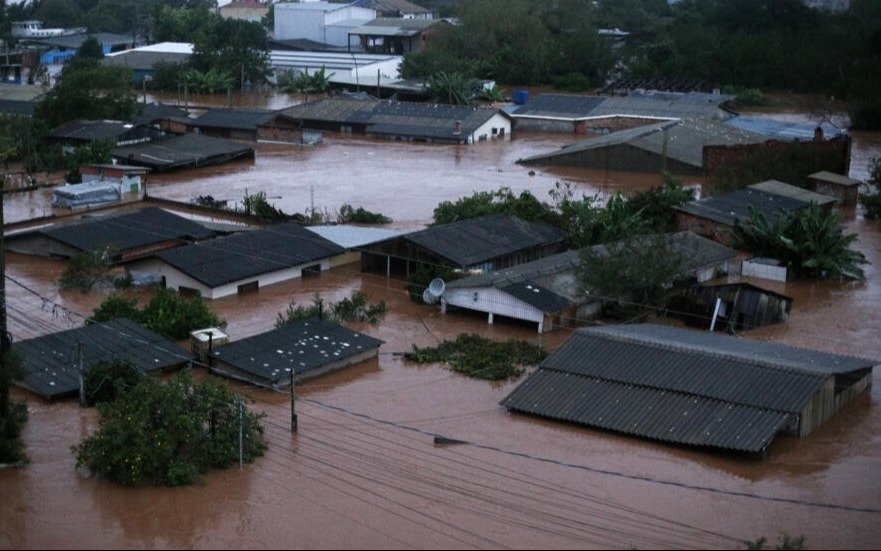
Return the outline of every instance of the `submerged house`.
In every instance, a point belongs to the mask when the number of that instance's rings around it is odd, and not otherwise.
[[[287,116],[298,120],[303,128],[351,134],[366,134],[371,136],[395,139],[444,143],[459,143],[466,144],[493,139],[511,137],[511,121],[507,114],[495,109],[474,107],[406,102],[396,102],[373,100],[359,100],[331,98],[302,104],[284,110]]]
[[[808,179],[811,189],[816,192],[833,197],[836,203],[845,206],[854,206],[857,204],[859,195],[859,188],[862,182],[859,180],[851,178],[841,174],[837,174],[829,171],[821,171],[809,175]]]
[[[257,291],[262,287],[330,269],[336,257],[345,254],[346,250],[295,223],[285,223],[236,234],[186,246],[177,250],[165,251],[128,267],[130,271],[152,274],[161,277],[164,285],[186,295],[199,294],[204,298],[211,299]]]
[[[794,212],[808,207],[811,203],[802,199],[751,187],[747,187],[720,196],[703,198],[675,207],[677,229],[681,231],[690,231],[725,244],[731,241],[735,224],[747,222],[754,211],[763,215],[767,220],[772,221],[786,212]]]
[[[579,281],[579,274],[590,268],[584,265],[579,251],[567,251],[523,264],[447,282],[441,300],[442,311],[447,312],[449,308],[485,312],[489,323],[494,323],[496,316],[537,323],[539,333],[588,320],[600,313],[605,300],[584,290]],[[680,255],[683,261],[681,277],[704,281],[728,272],[729,262],[736,257],[737,252],[722,245],[689,232],[666,235],[670,250]],[[604,246],[598,245],[595,249],[602,250]]]
[[[731,332],[748,330],[768,325],[785,322],[789,317],[793,301],[791,297],[749,282],[733,282],[698,285],[688,288],[682,295],[671,302],[670,311],[672,315],[682,317],[686,324],[693,326]]]
[[[684,329],[653,325],[622,325],[579,329],[534,372],[501,402],[509,410],[675,444],[764,455],[779,433],[807,436],[872,385],[872,370],[878,361]]]
[[[356,50],[370,53],[402,55],[424,51],[431,39],[431,35],[440,29],[452,26],[446,21],[441,19],[411,18],[390,18],[385,17],[375,19],[349,31],[349,49],[353,49],[352,42],[356,44]]]
[[[82,364],[86,372],[95,364],[116,359],[127,359],[142,372],[163,371],[185,366],[193,357],[172,341],[140,326],[129,319],[117,319],[106,322],[89,324],[81,327],[14,343],[13,350],[21,357],[23,377],[15,384],[47,399],[52,399],[75,394],[79,391],[79,376],[78,353],[82,349]]]
[[[278,111],[263,109],[231,109],[215,108],[208,110],[198,117],[187,123],[194,132],[221,138],[253,141],[264,140],[292,141],[299,142],[302,134],[297,121]]]
[[[131,122],[104,120],[72,120],[52,129],[49,134],[49,139],[61,145],[65,154],[72,153],[75,148],[97,142],[109,142],[117,146],[127,145],[148,142],[157,137],[161,136],[161,132],[149,127],[139,126]]]
[[[213,237],[215,232],[196,222],[156,207],[150,207],[137,210],[85,216],[75,221],[51,225],[6,236],[5,241],[6,250],[26,254],[59,258],[69,258],[79,253],[106,250],[114,263],[124,263],[154,254],[158,251],[181,246],[196,241]]]
[[[654,172],[666,170],[675,174],[690,176],[704,176],[706,171],[705,149],[715,146],[724,147],[751,144],[761,144],[767,140],[764,136],[727,126],[718,121],[700,118],[681,120],[665,121],[614,132],[566,146],[559,150],[518,160],[520,164],[548,166],[572,166],[611,171]]]
[[[694,92],[686,93],[644,92],[620,96],[572,95],[564,94],[540,94],[510,112],[518,130],[530,129],[544,131],[554,131],[581,134],[606,134],[640,126],[691,118],[723,120],[734,115],[722,105],[731,100],[732,96]]]
[[[117,148],[111,151],[111,157],[119,163],[150,168],[152,172],[162,172],[222,164],[238,160],[254,158],[255,152],[253,147],[239,143],[197,134],[184,134],[144,143]]]
[[[527,221],[508,214],[494,214],[432,227],[402,235],[365,246],[361,249],[362,255],[361,268],[366,271],[380,271],[390,276],[392,272],[408,274],[422,264],[443,265],[462,272],[483,273],[517,265],[553,254],[560,251],[566,234],[561,229],[543,224]]]
[[[268,332],[218,347],[208,352],[210,369],[213,373],[264,387],[277,388],[290,385],[292,375],[296,383],[375,358],[383,341],[324,320],[315,319],[284,326]]]

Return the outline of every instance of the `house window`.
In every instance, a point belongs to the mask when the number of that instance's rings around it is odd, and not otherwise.
[[[237,289],[238,294],[244,294],[259,291],[259,281],[254,281],[245,284],[239,285]]]
[[[321,270],[321,264],[315,264],[308,266],[304,267],[301,272],[302,277],[313,277],[319,275]]]
[[[499,130],[499,129],[495,128],[492,128],[492,135],[495,136],[498,134]]]
[[[179,286],[178,289],[179,294],[183,297],[194,297],[200,295],[200,292],[196,289],[183,286]]]

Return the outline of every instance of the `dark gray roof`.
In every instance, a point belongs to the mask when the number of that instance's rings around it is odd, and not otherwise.
[[[126,319],[119,319],[106,322],[98,323],[15,343],[12,348],[22,357],[24,378],[16,384],[47,398],[53,398],[77,392],[79,388],[76,355],[79,342],[83,344],[84,365],[87,369],[99,362],[116,358],[130,359],[141,371],[150,372],[179,366],[188,362],[192,356],[173,342]]]
[[[494,214],[433,227],[407,234],[401,237],[422,247],[460,267],[472,266],[514,253],[528,248],[562,242],[566,234],[561,229],[543,224],[526,221],[515,216],[507,214]]]
[[[51,130],[49,136],[58,139],[89,141],[107,140],[111,139],[116,140],[127,134],[137,132],[138,128],[130,122],[121,121],[99,120],[74,120],[62,124]]]
[[[871,368],[875,361],[689,330],[653,325],[629,325],[579,329],[556,351],[541,364],[539,369],[501,403],[510,409],[570,421],[654,439],[699,446],[709,446],[754,452],[763,451],[787,420],[788,414],[799,413],[830,375]]]
[[[393,36],[410,37],[415,36],[436,25],[440,25],[449,26],[449,23],[441,19],[401,18],[377,18],[361,26],[349,31],[349,35],[382,36]]]
[[[109,245],[116,254],[172,240],[190,241],[211,238],[215,233],[196,222],[156,207],[149,207],[140,210],[96,216],[87,216],[77,221],[38,229],[33,231],[82,251],[92,251]]]
[[[279,114],[275,111],[264,109],[235,109],[215,108],[207,111],[192,121],[192,126],[207,128],[215,128],[249,130],[255,130],[273,120]]]
[[[165,171],[188,167],[203,166],[253,156],[254,152],[253,147],[200,134],[189,133],[182,135],[145,143],[115,148],[111,154],[113,158],[121,162],[149,167],[155,171]]]
[[[461,122],[461,134],[467,136],[500,112],[496,109],[412,102],[396,102],[331,98],[303,104],[286,109],[283,113],[292,118],[302,120],[332,122],[340,124],[367,124],[367,132],[372,134],[409,136],[417,138],[427,138],[457,140],[457,135],[453,134],[453,126],[456,121]]]
[[[530,163],[553,159],[556,157],[565,156],[591,150],[600,149],[617,145],[628,144],[651,133],[659,133],[663,130],[680,124],[674,120],[655,124],[635,127],[599,136],[562,147],[561,149],[544,154],[535,155],[518,161],[519,162]]]
[[[580,118],[589,117],[596,107],[606,100],[606,97],[600,96],[567,95],[561,94],[541,94],[532,98],[525,104],[516,109],[511,115],[516,116],[536,116],[543,117],[547,116],[569,118]]]
[[[451,281],[446,284],[448,289],[493,286],[516,297],[541,310],[548,313],[591,300],[590,295],[582,291],[577,272],[582,263],[580,251],[572,250],[511,267]],[[682,272],[687,275],[705,267],[735,258],[737,251],[691,232],[680,232],[665,235],[666,240],[671,250],[680,254],[683,260]],[[602,249],[604,245],[596,245],[595,249]],[[650,241],[648,246],[653,246],[655,241]]]
[[[810,203],[789,197],[750,188],[744,188],[724,195],[697,200],[675,208],[676,210],[732,226],[737,221],[743,222],[750,219],[751,209],[755,209],[771,221],[785,211],[796,211],[808,207]]]
[[[26,39],[28,42],[61,48],[74,49],[78,49],[87,38],[93,37],[103,46],[114,46],[130,44],[134,44],[132,36],[120,34],[99,32],[100,33],[67,35],[54,37],[36,38],[30,38]]]
[[[795,199],[806,202],[814,202],[821,206],[829,205],[835,202],[836,198],[782,182],[777,180],[768,180],[748,186],[749,188],[767,192]]]
[[[139,111],[132,120],[132,123],[136,125],[148,125],[160,120],[180,118],[184,119],[188,117],[188,113],[184,110],[178,107],[172,105],[157,103],[151,103],[147,104],[139,104]]]
[[[513,282],[506,285],[501,285],[498,289],[544,312],[556,312],[573,305],[573,301],[550,290],[537,284],[528,282]]]
[[[295,223],[286,223],[215,239],[160,253],[159,258],[198,281],[212,288],[262,274],[308,263],[343,253],[345,249],[325,239]]]
[[[693,117],[714,117],[719,115],[722,103],[730,99],[730,96],[710,94],[685,94],[643,93],[624,96],[605,96],[546,94],[537,95],[513,111],[512,117],[533,117],[566,120],[573,120],[612,116],[616,115],[667,119],[677,119]]]
[[[284,385],[289,381],[291,369],[298,376],[320,369],[326,365],[359,355],[366,351],[377,348],[384,342],[330,322],[315,319],[286,326],[223,346],[212,352],[213,357],[249,374],[251,379],[259,384],[270,386]]]
[[[39,102],[35,101],[0,99],[0,114],[27,116],[33,116],[34,113]]]
[[[293,38],[295,39],[274,40],[269,42],[269,50],[287,50],[313,52],[345,52],[347,48],[340,46],[336,46],[304,38]]]

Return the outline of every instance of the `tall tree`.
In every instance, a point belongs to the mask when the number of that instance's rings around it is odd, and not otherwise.
[[[192,63],[198,70],[207,71],[213,68],[231,72],[236,75],[239,86],[244,86],[246,81],[256,82],[265,79],[269,71],[269,59],[265,29],[258,23],[229,19],[214,18],[210,24],[203,28],[196,37],[194,44],[194,54]]]

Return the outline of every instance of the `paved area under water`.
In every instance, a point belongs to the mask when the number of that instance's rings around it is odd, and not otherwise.
[[[267,330],[291,299],[307,303],[316,291],[332,301],[359,289],[390,304],[390,311],[376,326],[353,326],[385,341],[378,359],[298,386],[300,432],[290,434],[288,395],[237,387],[255,400],[254,407],[266,412],[267,455],[246,467],[208,474],[203,485],[186,488],[120,488],[76,470],[70,448],[95,428],[97,414],[68,400],[50,404],[25,394],[31,414],[24,436],[31,462],[24,468],[0,469],[0,547],[69,547],[524,548],[740,548],[742,540],[788,533],[805,535],[810,548],[877,548],[881,539],[881,514],[853,509],[881,510],[881,372],[876,371],[874,389],[807,438],[780,437],[762,461],[675,447],[509,413],[497,404],[519,381],[489,383],[454,374],[441,365],[411,365],[394,354],[470,331],[493,337],[541,339],[549,348],[559,345],[569,329],[538,337],[533,326],[510,323],[487,325],[483,317],[440,314],[435,308],[409,303],[398,281],[362,273],[349,264],[311,278],[260,289],[259,293],[213,301],[212,308],[229,322],[228,332],[234,340]],[[300,211],[309,206],[310,187],[314,186],[316,208],[335,209],[344,201],[392,216],[396,227],[411,228],[427,222],[436,202],[506,185],[517,191],[528,189],[540,197],[563,178],[587,193],[629,192],[656,184],[657,176],[570,171],[537,171],[511,164],[517,158],[562,146],[569,138],[537,135],[508,142],[459,147],[345,140],[310,149],[262,146],[256,162],[151,178],[151,193],[182,200],[201,193],[234,200],[248,192],[265,191],[283,210]],[[802,282],[780,285],[795,301],[790,322],[744,335],[833,352],[881,358],[881,224],[851,213],[847,228],[860,236],[857,246],[871,260],[865,283]],[[63,268],[58,261],[9,254],[8,274],[31,290],[9,281],[10,329],[17,340],[79,324],[81,320],[43,302],[32,290],[76,312],[88,313],[108,291],[63,293],[52,285]],[[854,169],[881,152],[881,138],[865,134],[854,147]],[[9,201],[7,217],[29,217],[40,201],[27,197]],[[435,447],[432,433],[470,443]]]

